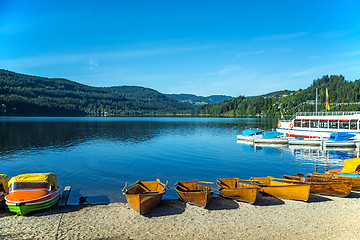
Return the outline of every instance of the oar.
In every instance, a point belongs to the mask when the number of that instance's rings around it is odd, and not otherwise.
[[[215,184],[213,182],[209,182],[201,181],[197,181],[198,183],[209,184]]]
[[[138,181],[130,185],[128,185],[127,181],[123,189],[122,190],[123,192],[127,189],[135,185],[140,183],[141,181],[142,180],[138,180]]]
[[[170,188],[166,185],[168,185],[168,181],[166,181],[166,184],[163,184],[163,183],[159,181],[159,184],[165,188],[169,189]]]

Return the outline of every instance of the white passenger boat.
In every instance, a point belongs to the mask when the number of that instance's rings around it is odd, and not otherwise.
[[[360,112],[322,112],[312,113],[300,112],[293,117],[289,120],[279,120],[276,130],[277,132],[282,133],[289,137],[317,138],[328,139],[332,133],[337,132],[341,132],[351,134],[355,134],[355,139],[360,139],[360,130],[359,128]]]

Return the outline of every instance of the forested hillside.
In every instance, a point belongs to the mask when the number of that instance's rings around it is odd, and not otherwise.
[[[0,70],[0,103],[1,107],[0,112],[1,115],[83,115],[103,116],[105,115],[126,116],[188,113],[191,109],[188,104],[181,103],[169,98],[164,95],[152,90],[143,88],[133,88],[134,96],[131,95],[131,89],[125,94],[118,93],[120,88],[101,88],[88,86],[64,79],[53,79],[19,74],[4,70]],[[138,92],[145,91],[142,95]]]
[[[212,95],[207,97],[199,96],[191,94],[167,94],[167,96],[168,96],[175,99],[180,102],[183,102],[188,103],[194,106],[197,106],[207,104],[213,104],[221,102],[227,100],[231,99],[234,97],[223,95]]]
[[[279,116],[280,112],[284,115],[290,116],[300,111],[315,111],[316,87],[319,94],[319,111],[325,110],[325,93],[328,88],[331,111],[349,110],[354,111],[360,110],[360,80],[347,82],[343,76],[324,76],[320,79],[314,80],[312,85],[304,90],[300,89],[296,91],[284,90],[253,97],[247,97],[241,96],[215,104],[207,104],[198,106],[196,110],[190,104],[180,102],[166,95],[149,88],[125,86],[101,88],[88,86],[64,79],[53,79],[20,74],[0,69],[0,115],[54,115],[89,116],[149,116],[160,115],[193,114],[200,116],[252,117]],[[192,98],[196,101],[201,101],[202,97],[185,94],[175,96],[180,100]],[[224,96],[212,96],[214,101],[220,101]]]
[[[319,111],[325,110],[326,88],[328,89],[331,111],[341,111],[345,110],[352,111],[356,111],[360,110],[360,80],[354,81],[346,81],[344,77],[341,75],[339,76],[324,76],[320,79],[314,80],[311,86],[304,90],[300,89],[296,91],[285,90],[249,98],[242,96],[218,104],[198,106],[196,113],[201,115],[222,116],[244,116],[249,117],[272,116],[279,116],[280,112],[287,116],[291,116],[297,112],[302,111],[315,111],[316,88],[318,88],[319,98]]]
[[[168,109],[170,112],[174,109],[185,110],[192,108],[196,108],[191,105],[184,103],[180,103],[176,100],[167,96],[167,95],[161,93],[155,90],[147,88],[135,86],[116,86],[114,87],[105,88],[113,92],[117,93],[126,98],[146,108],[153,109]]]

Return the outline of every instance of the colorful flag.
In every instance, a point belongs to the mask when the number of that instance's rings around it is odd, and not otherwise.
[[[326,87],[326,109],[329,110],[330,110],[329,97],[328,90]]]
[[[280,116],[282,121],[284,118],[282,113],[279,114],[281,114],[282,115]]]

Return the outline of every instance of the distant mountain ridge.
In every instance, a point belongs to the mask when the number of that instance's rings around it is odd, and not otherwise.
[[[84,116],[88,115],[95,116],[138,116],[182,114],[188,114],[193,111],[193,107],[188,104],[179,102],[160,93],[154,90],[141,87],[112,87],[108,88],[92,87],[65,79],[39,77],[21,74],[5,70],[0,70],[0,115],[75,115]]]
[[[207,104],[213,104],[220,103],[220,102],[232,99],[234,97],[223,95],[212,95],[207,97],[199,96],[191,94],[166,94],[167,96],[175,99],[180,102],[183,102],[191,104],[195,106],[197,106]]]

